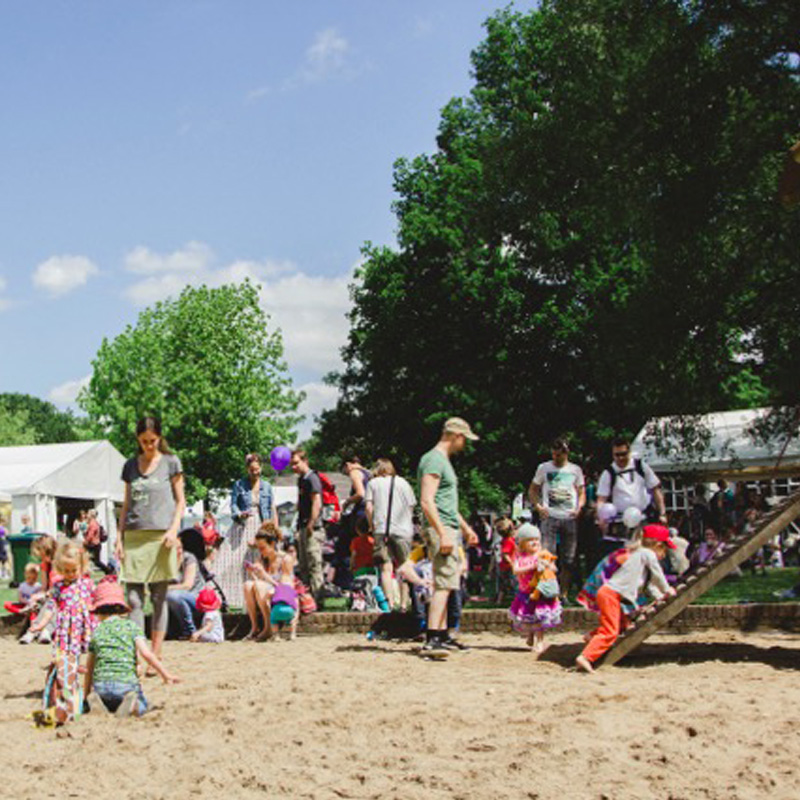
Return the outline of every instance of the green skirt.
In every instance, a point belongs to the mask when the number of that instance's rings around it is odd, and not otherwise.
[[[125,555],[121,578],[127,583],[144,584],[171,581],[178,577],[178,569],[176,548],[167,548],[162,541],[165,531],[161,530],[126,530],[124,536],[124,549]]]

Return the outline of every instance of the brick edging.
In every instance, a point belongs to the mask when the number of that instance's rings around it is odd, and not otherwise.
[[[690,605],[664,628],[665,632],[678,633],[716,629],[751,631],[760,628],[788,630],[800,630],[800,603],[763,603],[730,605]],[[346,633],[366,633],[379,614],[338,611],[334,612],[318,612],[300,619],[299,632],[307,634]],[[467,633],[481,632],[506,633],[510,630],[507,609],[465,609],[462,618],[462,630]],[[559,631],[587,631],[596,625],[598,616],[581,608],[565,608],[563,614],[563,623]],[[225,615],[225,630],[230,634],[243,635],[249,627],[245,614],[232,613]],[[20,621],[10,616],[0,617],[0,635],[17,635],[21,627]]]

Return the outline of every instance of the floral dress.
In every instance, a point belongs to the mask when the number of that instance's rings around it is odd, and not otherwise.
[[[83,576],[70,583],[61,580],[54,584],[49,602],[56,614],[55,630],[53,634],[53,645],[56,653],[78,656],[88,651],[88,646],[97,623],[91,611],[91,606],[94,584],[90,577]]]
[[[525,635],[535,632],[539,632],[551,629],[561,624],[562,610],[561,603],[558,597],[533,600],[530,595],[531,589],[531,582],[538,564],[538,557],[534,554],[519,554],[515,560],[515,565],[518,570],[523,570],[517,574],[519,589],[509,610],[509,616],[514,630]]]

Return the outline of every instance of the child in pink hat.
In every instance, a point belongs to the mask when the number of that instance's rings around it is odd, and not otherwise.
[[[149,646],[145,637],[139,626],[127,618],[130,609],[125,600],[123,590],[113,576],[100,581],[95,590],[93,598],[93,611],[100,621],[91,639],[85,679],[85,697],[93,689],[107,710],[119,716],[142,716],[149,708],[139,680],[137,669],[139,657],[148,663],[162,678],[166,684],[179,682],[179,678],[168,672]]]
[[[220,643],[224,641],[224,629],[221,611],[221,600],[217,594],[211,586],[207,586],[199,592],[196,601],[196,610],[204,614],[201,627],[190,636],[192,642]]]

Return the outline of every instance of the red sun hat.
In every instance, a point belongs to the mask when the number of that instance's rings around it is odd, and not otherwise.
[[[95,588],[92,599],[92,611],[104,606],[122,606],[130,612],[130,608],[127,603],[121,586],[114,577],[109,576],[101,580]]]
[[[669,549],[676,550],[677,546],[670,536],[669,529],[665,526],[658,524],[645,525],[642,532],[643,538],[650,539],[665,543]]]
[[[205,613],[217,610],[221,605],[221,601],[218,595],[212,588],[208,586],[201,590],[196,599],[196,608],[198,612]]]

